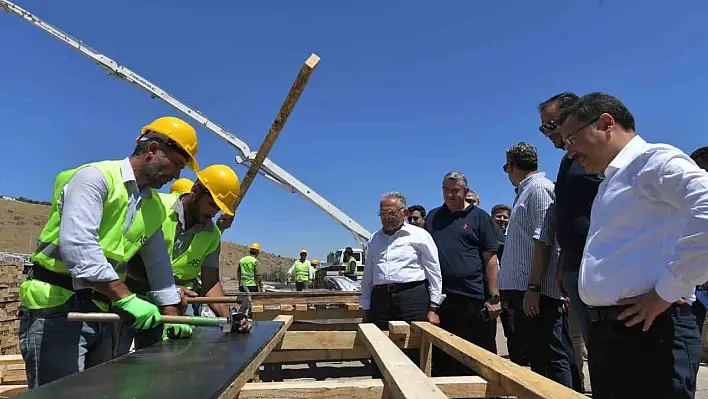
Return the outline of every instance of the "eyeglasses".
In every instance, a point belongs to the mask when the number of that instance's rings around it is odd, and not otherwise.
[[[378,216],[386,216],[391,217],[396,216],[399,211],[405,208],[402,207],[395,210],[379,210],[378,212]]]
[[[589,122],[577,129],[573,132],[562,138],[563,141],[566,147],[566,149],[571,147],[575,144],[576,140],[574,136],[582,130],[598,121],[600,119],[600,115]]]
[[[417,221],[423,218],[416,216],[410,216],[409,218],[408,216],[408,221],[411,222]]]
[[[508,162],[504,164],[503,166],[503,170],[506,174],[507,173],[509,172],[508,168],[509,164]]]
[[[550,121],[539,126],[539,130],[542,134],[546,135],[546,130],[551,131],[552,131],[556,130],[558,126],[555,121]]]

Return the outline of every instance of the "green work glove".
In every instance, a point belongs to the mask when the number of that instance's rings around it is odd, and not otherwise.
[[[136,293],[115,302],[114,305],[133,316],[136,320],[131,326],[140,330],[153,328],[159,324],[161,320],[161,316],[158,307],[151,303],[137,297]]]
[[[191,325],[181,324],[165,324],[163,331],[163,340],[172,339],[185,339],[191,337],[193,331]]]

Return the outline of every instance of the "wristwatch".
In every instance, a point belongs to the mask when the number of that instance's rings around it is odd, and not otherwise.
[[[499,294],[495,294],[488,298],[487,302],[491,304],[496,304],[500,302],[500,296]]]
[[[529,283],[528,286],[527,290],[531,292],[535,292],[536,293],[541,292],[541,286],[539,285]]]
[[[429,311],[436,313],[437,313],[440,307],[440,306],[432,302],[429,305]]]

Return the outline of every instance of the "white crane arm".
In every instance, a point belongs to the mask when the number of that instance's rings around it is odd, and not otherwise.
[[[238,150],[241,156],[236,157],[236,162],[247,164],[254,159],[257,153],[251,151],[248,145],[243,141],[203,115],[198,111],[188,106],[156,85],[134,72],[88,46],[79,40],[56,28],[8,0],[0,0],[0,5],[4,10],[14,14],[29,22],[90,58],[100,66],[107,70],[109,74],[123,79],[151,93],[154,98],[159,98],[194,120]],[[356,240],[363,246],[371,239],[371,233],[317,193],[273,162],[266,158],[261,169],[263,175],[269,180],[277,183],[288,190],[299,194],[335,219],[339,223],[353,234]]]

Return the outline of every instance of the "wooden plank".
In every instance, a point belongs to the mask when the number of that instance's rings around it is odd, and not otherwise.
[[[0,365],[17,364],[24,364],[24,361],[21,355],[17,354],[13,354],[15,355],[4,355],[0,356]]]
[[[296,104],[307,84],[312,73],[320,61],[320,57],[315,54],[311,54],[301,68],[286,98],[270,128],[266,136],[241,183],[240,190],[233,208],[235,212],[250,186],[257,175],[264,161],[286,123]]]
[[[0,385],[0,397],[5,397],[9,398],[18,395],[27,391],[27,384],[23,385]]]
[[[388,321],[388,330],[391,335],[406,335],[410,333],[410,325],[403,321]]]
[[[360,331],[288,331],[285,335],[281,343],[277,345],[276,350],[301,350],[324,349],[350,349],[366,346]],[[385,336],[396,346],[406,348],[418,348],[420,344],[420,333],[412,334],[391,334],[387,331],[381,333]]]
[[[308,309],[307,304],[295,304],[294,307],[295,307],[295,311],[300,312],[307,311]]]
[[[5,369],[2,376],[2,385],[18,385],[27,384],[27,380],[25,366],[24,364],[11,364],[3,366]]]
[[[252,313],[263,313],[264,311],[264,306],[262,305],[252,305],[251,308]],[[261,320],[269,320],[272,318],[267,318],[269,319],[258,319]],[[280,311],[278,310],[274,312],[278,313]],[[277,317],[276,315],[275,317]]]
[[[357,291],[325,291],[303,292],[292,291],[290,292],[259,292],[251,293],[251,301],[253,305],[268,305],[302,303],[314,305],[343,304],[358,304],[361,293]],[[188,303],[212,303],[216,302],[223,303],[236,303],[242,300],[241,298],[246,296],[244,292],[237,295],[221,297],[202,297],[188,298]]]
[[[249,383],[245,385],[239,394],[238,399],[330,399],[334,397],[364,399],[381,399],[384,385],[382,380],[378,379],[360,380],[345,380],[275,382],[261,383]],[[503,392],[488,389],[486,381],[477,376],[465,376],[461,377],[437,377],[431,379],[448,398],[483,398],[503,395]]]
[[[421,335],[420,352],[420,368],[427,376],[431,376],[432,368],[432,350],[433,346],[429,336],[426,334]]]
[[[380,330],[373,323],[359,324],[359,330],[362,334],[364,342],[369,349],[384,378],[385,387],[389,389],[394,399],[423,399],[446,398],[445,394]]]
[[[228,399],[237,397],[238,393],[260,367],[262,363],[271,352],[282,339],[287,331],[293,320],[292,316],[279,316],[274,319],[274,321],[281,321],[284,323],[282,327],[264,347],[260,352],[243,371],[239,375],[224,391],[219,397],[221,399]]]
[[[293,311],[293,306],[290,304],[283,304],[281,305],[280,306],[280,311],[291,312]]]
[[[325,361],[344,361],[365,359],[369,359],[371,355],[369,351],[366,347],[357,347],[350,349],[325,349],[303,350],[273,351],[265,360],[263,364],[298,362]]]
[[[337,319],[350,319],[363,318],[365,312],[362,310],[352,311],[345,309],[317,309],[305,311],[295,311],[291,312],[277,311],[264,311],[262,306],[258,312],[254,305],[252,317],[256,320],[271,320],[280,314],[291,315],[297,320]]]
[[[586,398],[585,396],[566,387],[509,361],[427,322],[413,322],[414,330],[420,330],[423,334],[428,335],[433,344],[457,360],[471,368],[486,380],[491,385],[495,385],[508,394],[522,398],[544,399],[577,398]]]
[[[360,309],[360,305],[357,303],[348,303],[346,304],[347,310],[358,310]]]

